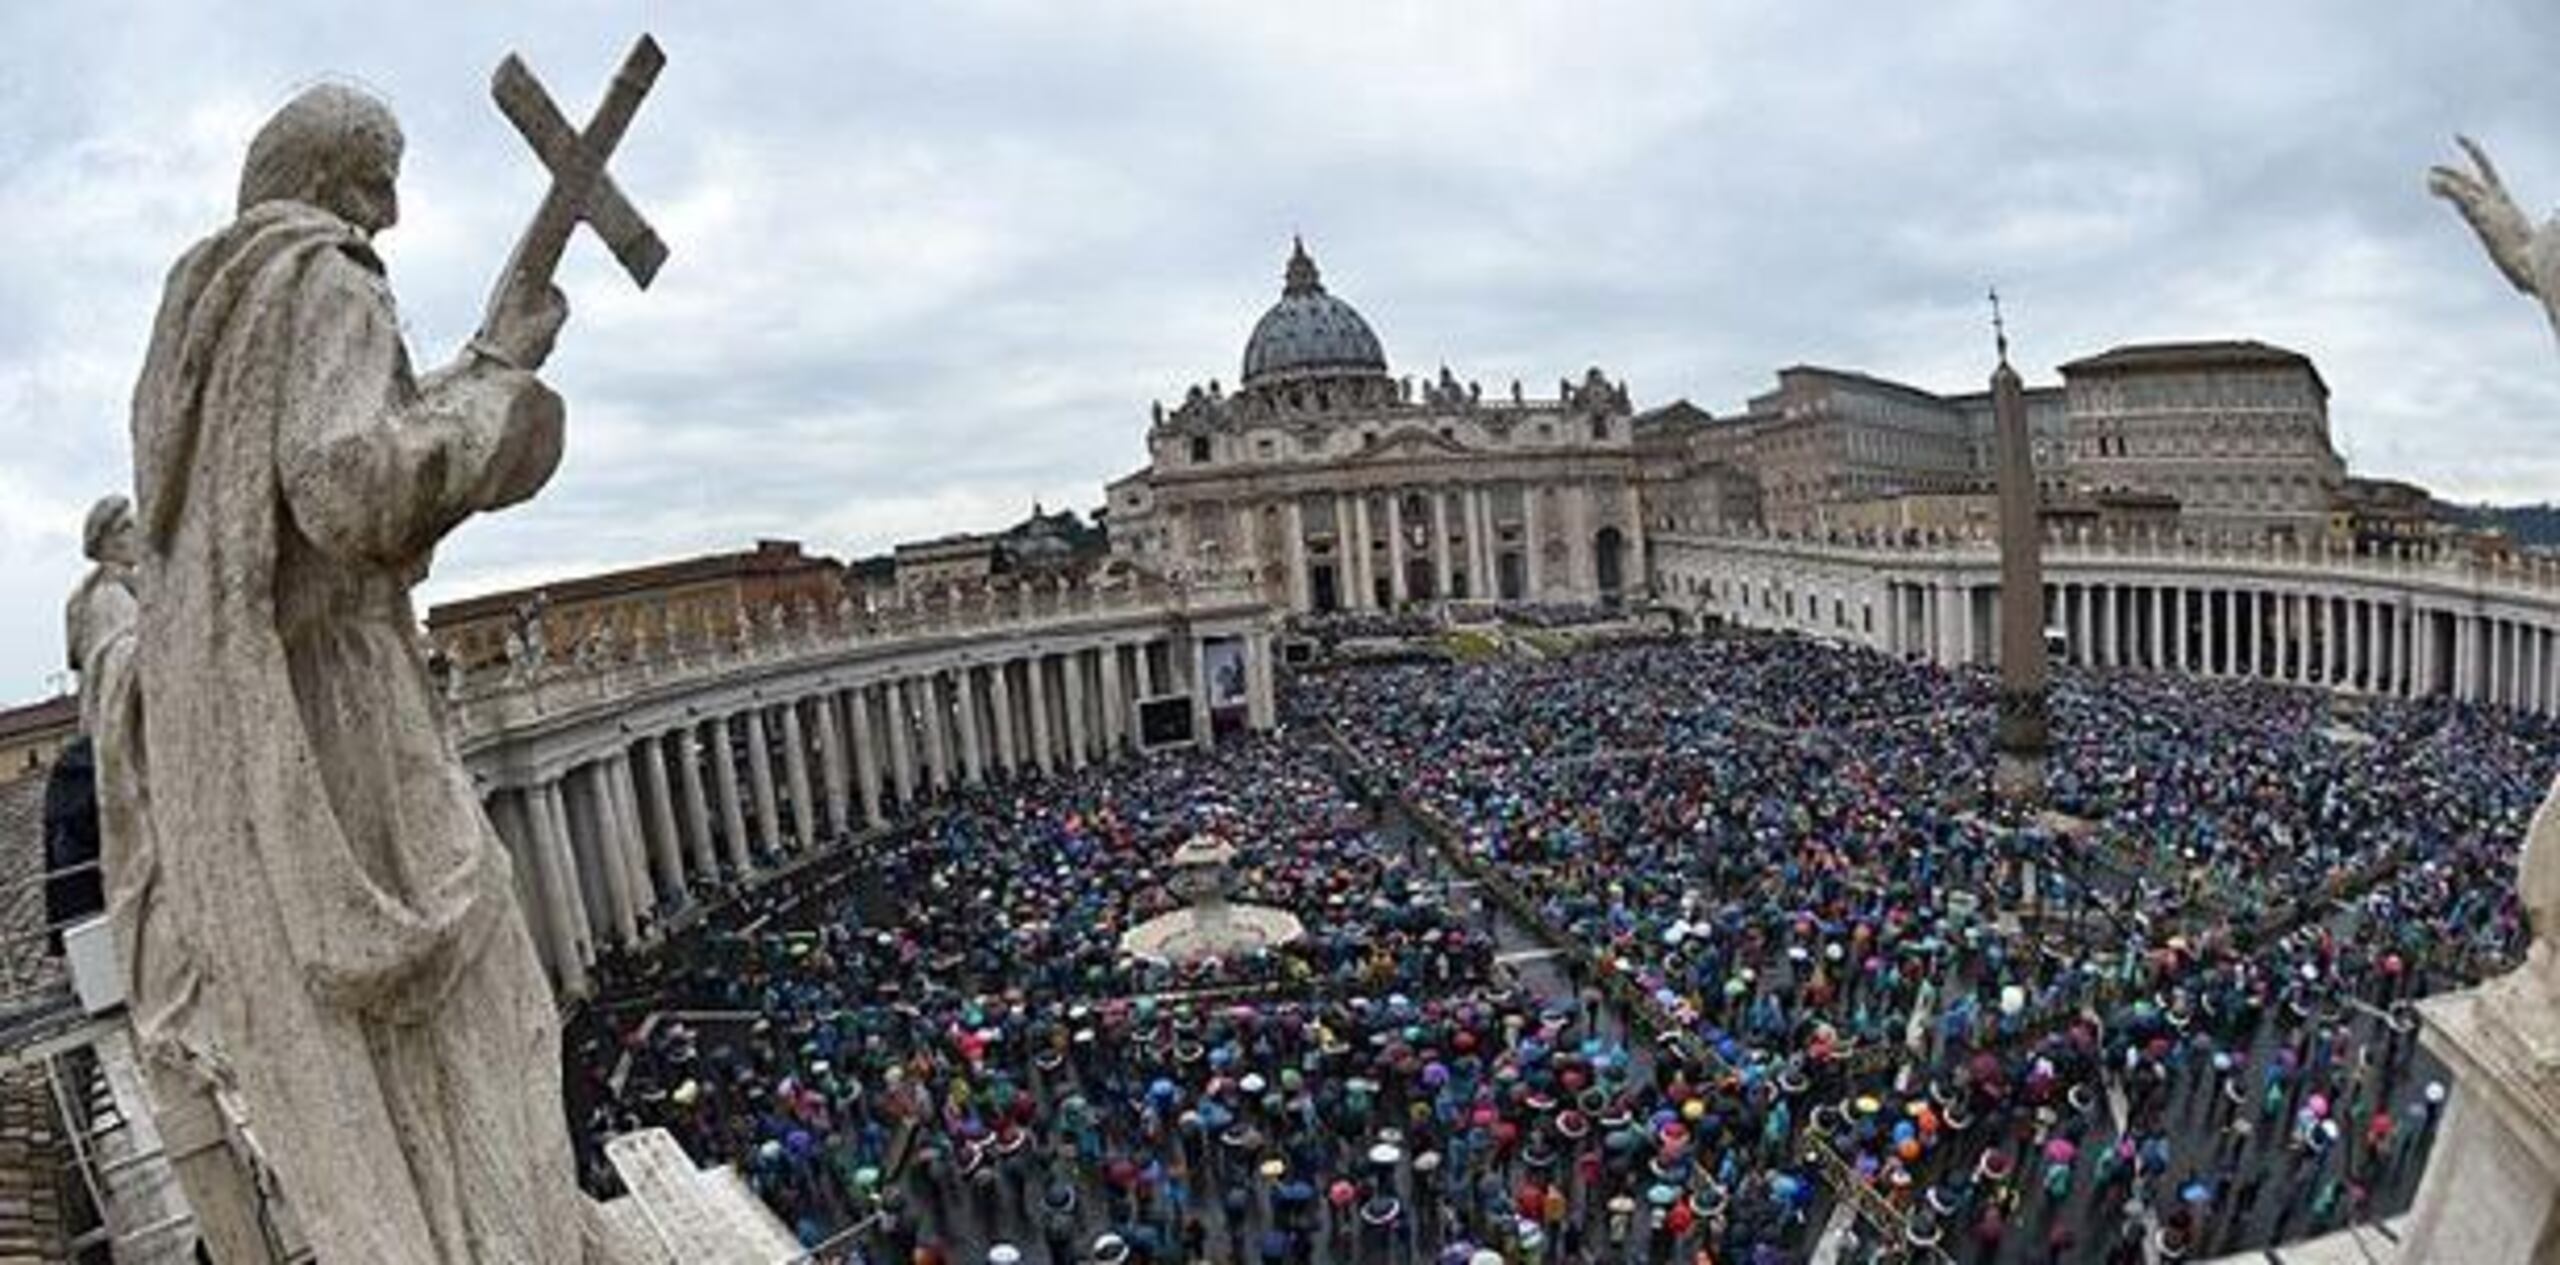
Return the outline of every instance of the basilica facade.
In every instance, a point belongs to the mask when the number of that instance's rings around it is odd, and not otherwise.
[[[1108,485],[1107,514],[1112,551],[1145,569],[1171,577],[1248,574],[1269,602],[1291,613],[1391,609],[1442,602],[1620,602],[1641,593],[1645,578],[1633,414],[1626,388],[1594,369],[1533,399],[1516,382],[1492,396],[1443,367],[1434,380],[1393,376],[1378,338],[1358,311],[1326,290],[1314,261],[1299,243],[1286,264],[1282,294],[1251,330],[1236,387],[1192,386],[1176,407],[1154,409],[1145,467]]]

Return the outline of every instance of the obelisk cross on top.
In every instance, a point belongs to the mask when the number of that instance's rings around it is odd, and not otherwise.
[[[588,223],[638,286],[646,289],[669,254],[666,245],[615,184],[605,167],[666,60],[653,38],[644,33],[626,57],[584,131],[573,130],[547,92],[520,57],[510,52],[493,73],[492,95],[501,112],[512,122],[553,177],[549,191],[514,249],[491,297],[489,311],[494,315],[517,289],[549,286],[576,225]]]

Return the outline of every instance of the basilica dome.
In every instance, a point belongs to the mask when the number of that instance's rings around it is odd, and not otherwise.
[[[1350,305],[1324,291],[1316,265],[1298,242],[1287,265],[1282,298],[1258,320],[1243,355],[1243,385],[1247,387],[1338,375],[1384,376],[1387,367],[1380,343],[1363,318]]]

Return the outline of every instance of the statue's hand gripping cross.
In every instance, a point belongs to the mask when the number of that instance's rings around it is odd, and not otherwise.
[[[493,75],[492,94],[499,108],[525,138],[554,179],[548,193],[514,249],[492,295],[481,333],[487,338],[511,295],[549,286],[572,232],[581,221],[589,224],[639,287],[646,288],[667,256],[668,248],[620,191],[604,168],[665,61],[663,52],[651,37],[643,34],[617,71],[586,130],[573,131],[547,92],[517,55],[507,55]]]

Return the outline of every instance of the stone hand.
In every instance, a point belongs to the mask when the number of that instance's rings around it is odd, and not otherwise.
[[[2528,251],[2534,236],[2533,226],[2509,194],[2489,157],[2477,143],[2466,137],[2455,138],[2471,160],[2473,171],[2438,165],[2431,169],[2427,183],[2431,192],[2454,204],[2482,241],[2492,260],[2515,286],[2529,294],[2538,292]]]
[[[557,336],[569,314],[565,294],[555,285],[546,283],[538,289],[526,286],[510,286],[493,314],[486,332],[474,341],[476,346],[511,367],[537,371],[552,353]]]

